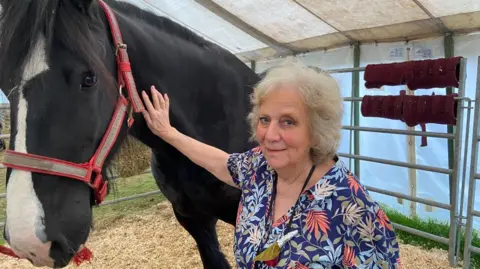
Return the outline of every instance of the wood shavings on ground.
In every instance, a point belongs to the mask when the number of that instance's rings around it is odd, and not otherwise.
[[[133,268],[138,269],[155,268],[182,269],[186,268],[197,269],[202,269],[202,263],[197,251],[195,242],[183,228],[176,221],[169,203],[165,202],[156,206],[151,215],[125,217],[109,223],[97,224],[97,229],[91,233],[87,246],[92,250],[94,258],[91,262],[80,265],[78,269],[100,269]],[[448,254],[445,250],[424,250],[414,246],[402,244],[401,249],[402,266],[406,269],[418,269],[422,268],[449,269]],[[217,225],[218,234],[222,249],[233,268],[235,269],[233,255],[233,227],[220,221]],[[13,259],[9,257],[0,256],[0,269],[13,269],[34,268],[28,261]],[[78,268],[73,264],[65,268]]]

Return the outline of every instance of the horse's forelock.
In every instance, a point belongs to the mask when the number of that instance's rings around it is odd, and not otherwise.
[[[17,84],[27,58],[37,42],[40,34],[44,36],[46,43],[46,56],[50,55],[50,51],[53,40],[58,41],[84,61],[87,66],[101,73],[105,77],[109,78],[110,84],[114,82],[104,65],[103,55],[94,49],[94,44],[98,44],[98,37],[94,37],[94,32],[101,33],[103,26],[98,3],[94,2],[94,7],[87,10],[79,8],[75,1],[55,0],[38,1],[34,0],[6,1],[1,9],[0,20],[0,65],[3,69],[0,73],[0,87],[4,87],[6,83],[12,87]]]

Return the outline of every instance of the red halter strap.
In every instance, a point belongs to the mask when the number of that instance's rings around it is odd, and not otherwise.
[[[120,90],[120,95],[113,116],[98,148],[90,160],[86,163],[74,163],[66,161],[33,154],[17,152],[12,150],[7,150],[4,156],[4,165],[9,168],[65,177],[76,179],[86,183],[94,190],[95,202],[98,206],[104,199],[107,191],[107,183],[103,180],[101,175],[102,167],[118,136],[123,122],[127,113],[128,105],[128,101],[122,94],[122,88],[125,87],[128,91],[131,106],[136,113],[141,112],[144,108],[143,104],[138,94],[130,66],[128,55],[126,51],[127,46],[123,42],[120,30],[113,10],[102,1],[100,0],[100,4],[104,10],[109,23],[113,38],[116,45],[116,56],[118,68],[118,79]],[[133,122],[131,111],[129,111],[128,125],[130,127]],[[96,175],[93,181],[91,179],[94,172]]]

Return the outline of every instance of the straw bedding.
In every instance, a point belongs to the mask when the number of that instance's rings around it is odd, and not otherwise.
[[[87,245],[92,251],[95,256],[91,263],[84,263],[79,268],[88,269],[113,268],[136,268],[140,269],[155,268],[181,269],[186,268],[202,268],[201,261],[196,249],[194,241],[180,225],[176,222],[169,203],[164,202],[155,206],[151,214],[142,216],[138,215],[126,217],[105,223],[97,223],[97,228],[92,233]],[[449,268],[446,250],[434,250],[426,251],[414,246],[401,244],[402,263],[405,269],[430,268],[440,269]],[[219,221],[217,228],[222,249],[230,263],[234,264],[232,249],[233,239],[232,226]],[[9,269],[35,268],[27,262],[0,256],[0,268]],[[77,268],[73,264],[66,268]]]

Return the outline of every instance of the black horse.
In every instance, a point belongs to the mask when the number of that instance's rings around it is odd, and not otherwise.
[[[115,56],[115,46],[105,13],[97,0],[0,0],[2,8],[0,43],[0,87],[8,97],[11,107],[11,141],[9,149],[79,163],[87,162],[99,145],[114,111],[119,92],[117,82],[117,66]],[[241,152],[254,146],[248,141],[249,133],[246,117],[249,110],[249,95],[259,79],[258,75],[228,51],[204,39],[166,18],[153,15],[130,4],[107,0],[106,2],[115,12],[128,52],[138,91],[147,90],[153,84],[163,93],[167,93],[171,101],[171,123],[182,132],[194,138],[229,152]],[[37,266],[64,267],[87,239],[91,228],[93,199],[92,190],[86,184],[70,178],[8,168],[7,173],[7,216],[4,236],[17,255],[28,259]],[[230,267],[219,247],[215,227],[218,219],[235,225],[240,191],[221,182],[150,132],[141,114],[134,114],[135,124],[129,130],[126,119],[122,124],[120,134],[105,163],[112,159],[128,132],[152,149],[152,171],[159,188],[173,206],[176,218],[196,241],[205,268],[226,268]],[[104,167],[102,173],[106,179],[107,173]]]

